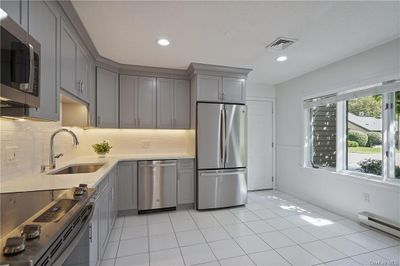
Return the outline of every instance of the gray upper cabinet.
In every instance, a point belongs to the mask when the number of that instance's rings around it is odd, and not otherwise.
[[[118,74],[98,67],[97,70],[97,78],[96,82],[97,96],[97,126],[104,128],[118,128]]]
[[[41,45],[41,59],[40,82],[40,108],[32,108],[28,111],[30,117],[55,121],[59,120],[59,85],[57,71],[59,49],[57,40],[59,31],[58,30],[59,17],[52,5],[54,3],[42,1],[31,1],[29,4],[29,29],[30,33]]]
[[[245,95],[246,97],[245,88],[245,79],[236,78],[224,77],[222,82],[223,86],[223,92],[222,99],[223,97],[223,102],[238,103],[245,103]]]
[[[120,128],[156,128],[156,101],[157,103],[156,94],[156,78],[150,77],[144,77],[121,75],[120,78],[120,98],[119,102],[120,118]]]
[[[218,76],[202,75],[197,75],[197,100],[199,101],[216,102],[222,101],[222,78]]]
[[[77,79],[76,83],[79,98],[80,98],[88,102],[89,97],[88,80],[89,71],[88,66],[89,68],[89,62],[88,58],[83,50],[83,49],[78,46],[77,47],[77,65],[76,69],[77,73]]]
[[[178,80],[162,78],[157,78],[157,128],[182,128],[180,129],[190,128],[190,85],[189,81],[185,80]]]
[[[138,118],[138,128],[156,128],[156,103],[156,77],[138,77],[138,92],[137,96]]]
[[[120,128],[137,128],[137,102],[136,104],[138,89],[138,77],[134,76],[120,75],[120,96],[119,100],[120,120]]]
[[[196,79],[197,85],[197,101],[214,102],[240,103],[245,103],[245,79],[239,78],[226,77],[205,75],[197,75]]]
[[[83,49],[79,44],[78,39],[74,33],[68,26],[64,20],[61,20],[61,87],[68,92],[82,100],[88,103],[89,99],[88,81],[89,69],[88,71],[89,64],[89,60],[85,53]]]
[[[190,129],[191,109],[191,104],[190,85],[190,81],[186,80],[174,80],[174,119],[173,128],[182,129]]]
[[[157,81],[157,128],[162,128],[166,129],[173,128],[174,116],[173,118],[174,104],[174,79],[158,78]]]
[[[7,14],[9,16],[16,22],[22,26],[25,30],[28,30],[28,17],[29,19],[28,12],[28,0],[19,0],[3,1],[4,0],[0,1],[0,6]]]
[[[61,87],[65,90],[74,95],[78,94],[77,93],[76,78],[76,44],[73,36],[71,32],[63,20],[61,20],[61,59],[60,57],[61,63]]]

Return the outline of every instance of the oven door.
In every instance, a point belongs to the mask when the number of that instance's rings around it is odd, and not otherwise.
[[[19,25],[9,17],[6,16],[1,18],[0,32],[1,46],[0,56],[1,58],[1,80],[0,95],[2,102],[14,107],[20,105],[32,107],[39,107],[40,103],[39,97],[40,65],[40,44],[32,37]]]
[[[69,245],[65,248],[57,259],[52,265],[89,265],[90,255],[89,249],[90,245],[90,225],[95,209],[95,204],[91,204],[87,207],[91,208],[90,212],[87,215],[83,220],[82,225],[79,231],[72,240]]]

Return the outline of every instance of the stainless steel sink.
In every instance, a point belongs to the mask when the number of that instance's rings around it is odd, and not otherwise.
[[[49,173],[51,175],[73,174],[87,173],[91,173],[95,172],[101,168],[104,164],[78,164],[74,165],[71,165],[69,166],[53,172]]]

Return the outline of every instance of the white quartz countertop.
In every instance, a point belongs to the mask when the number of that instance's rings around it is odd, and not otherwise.
[[[121,155],[108,155],[104,158],[92,157],[79,157],[66,163],[57,165],[57,168],[49,172],[51,173],[69,165],[79,164],[100,163],[105,163],[102,167],[95,172],[91,173],[73,174],[52,175],[44,173],[16,178],[0,183],[0,193],[6,193],[32,191],[64,189],[74,187],[82,183],[86,184],[90,187],[96,187],[101,181],[119,162],[124,161],[147,160],[183,159],[192,159],[196,156],[189,154],[125,154]]]

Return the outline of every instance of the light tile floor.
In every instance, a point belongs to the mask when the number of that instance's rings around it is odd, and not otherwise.
[[[286,194],[276,191],[260,191],[249,193],[249,203],[244,207],[210,211],[202,211],[188,210],[136,216],[118,217],[109,240],[101,265],[127,266],[134,265],[155,265],[168,266],[191,265],[236,265],[240,266],[253,265],[305,265],[384,265],[395,266],[400,264],[400,240],[362,226],[355,222]]]

